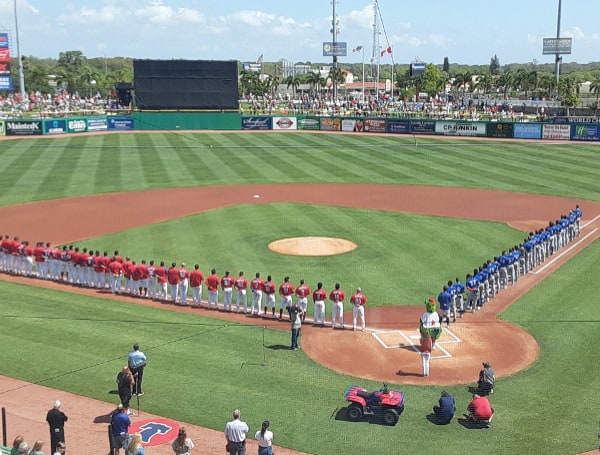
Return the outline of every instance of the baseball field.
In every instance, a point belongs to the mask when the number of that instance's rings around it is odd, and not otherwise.
[[[154,134],[114,134],[0,142],[0,227],[2,234],[110,251],[117,249],[130,257],[201,264],[202,270],[271,274],[278,284],[288,274],[296,284],[303,277],[312,287],[321,280],[328,291],[339,281],[349,294],[359,285],[369,297],[368,310],[419,305],[427,296],[436,295],[447,280],[460,276],[525,238],[528,230],[542,227],[580,203],[586,221],[594,222],[600,211],[598,145],[456,140],[389,136],[298,133],[170,133]],[[290,352],[288,324],[273,325],[243,318],[218,318],[206,311],[173,311],[173,306],[141,305],[133,299],[114,299],[104,293],[74,293],[69,285],[43,289],[30,282],[0,280],[2,324],[0,361],[3,375],[113,403],[114,378],[134,340],[141,344],[149,359],[143,403],[144,411],[220,431],[236,406],[254,431],[269,418],[278,445],[308,453],[465,453],[484,450],[489,453],[576,454],[596,447],[600,406],[597,347],[600,343],[600,323],[595,285],[600,259],[598,241],[588,243],[522,295],[509,288],[502,297],[517,300],[498,316],[532,337],[538,358],[518,372],[501,369],[497,389],[490,401],[497,412],[492,429],[472,430],[455,420],[450,426],[436,426],[426,418],[443,388],[456,397],[459,418],[465,410],[479,370],[456,353],[449,364],[472,380],[426,381],[415,374],[405,376],[362,370],[360,355],[343,356],[357,340],[352,332],[319,333],[319,349],[347,358],[343,369],[322,364],[304,351]],[[380,388],[379,376],[406,394],[406,409],[396,427],[346,420],[342,392],[353,382],[370,389]],[[359,245],[354,251],[330,256],[287,256],[267,249],[271,241],[299,237],[328,237],[345,239]],[[495,339],[495,318],[465,317],[456,327],[476,327],[480,337],[489,332],[484,361],[504,356],[519,360],[530,346],[508,345]],[[432,360],[432,379],[444,360]],[[446,209],[430,209],[442,200]],[[54,210],[41,212],[45,204],[53,204]],[[395,349],[418,358],[413,350]],[[314,332],[306,330],[301,346]],[[400,363],[389,370],[407,370]],[[103,447],[88,453],[106,453]]]

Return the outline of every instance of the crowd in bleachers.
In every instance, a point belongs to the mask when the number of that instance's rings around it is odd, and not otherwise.
[[[582,211],[578,205],[567,214],[563,215],[558,220],[549,222],[547,226],[529,234],[522,243],[502,252],[466,274],[466,278],[464,283],[458,278],[454,281],[448,281],[438,296],[438,301],[442,315],[442,320],[449,328],[451,321],[456,322],[457,314],[461,318],[468,312],[474,313],[482,308],[502,291],[513,285],[522,277],[540,265],[579,236]]]

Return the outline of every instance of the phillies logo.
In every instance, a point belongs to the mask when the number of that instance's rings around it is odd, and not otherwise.
[[[169,419],[158,418],[145,420],[132,424],[129,429],[129,434],[140,433],[143,442],[145,446],[156,446],[173,440],[177,437],[179,430],[179,423]]]

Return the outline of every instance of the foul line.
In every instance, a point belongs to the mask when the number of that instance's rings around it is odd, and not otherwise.
[[[581,243],[594,234],[598,231],[598,228],[594,228],[594,229],[576,242],[556,256],[550,261],[543,266],[536,270],[531,273],[536,275],[542,272],[547,268],[553,265],[556,261],[576,247]]]

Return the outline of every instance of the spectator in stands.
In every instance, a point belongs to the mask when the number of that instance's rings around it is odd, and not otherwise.
[[[24,442],[24,437],[20,435],[17,435],[13,441],[12,447],[10,453],[10,455],[18,455],[19,451],[19,447],[22,442]]]

